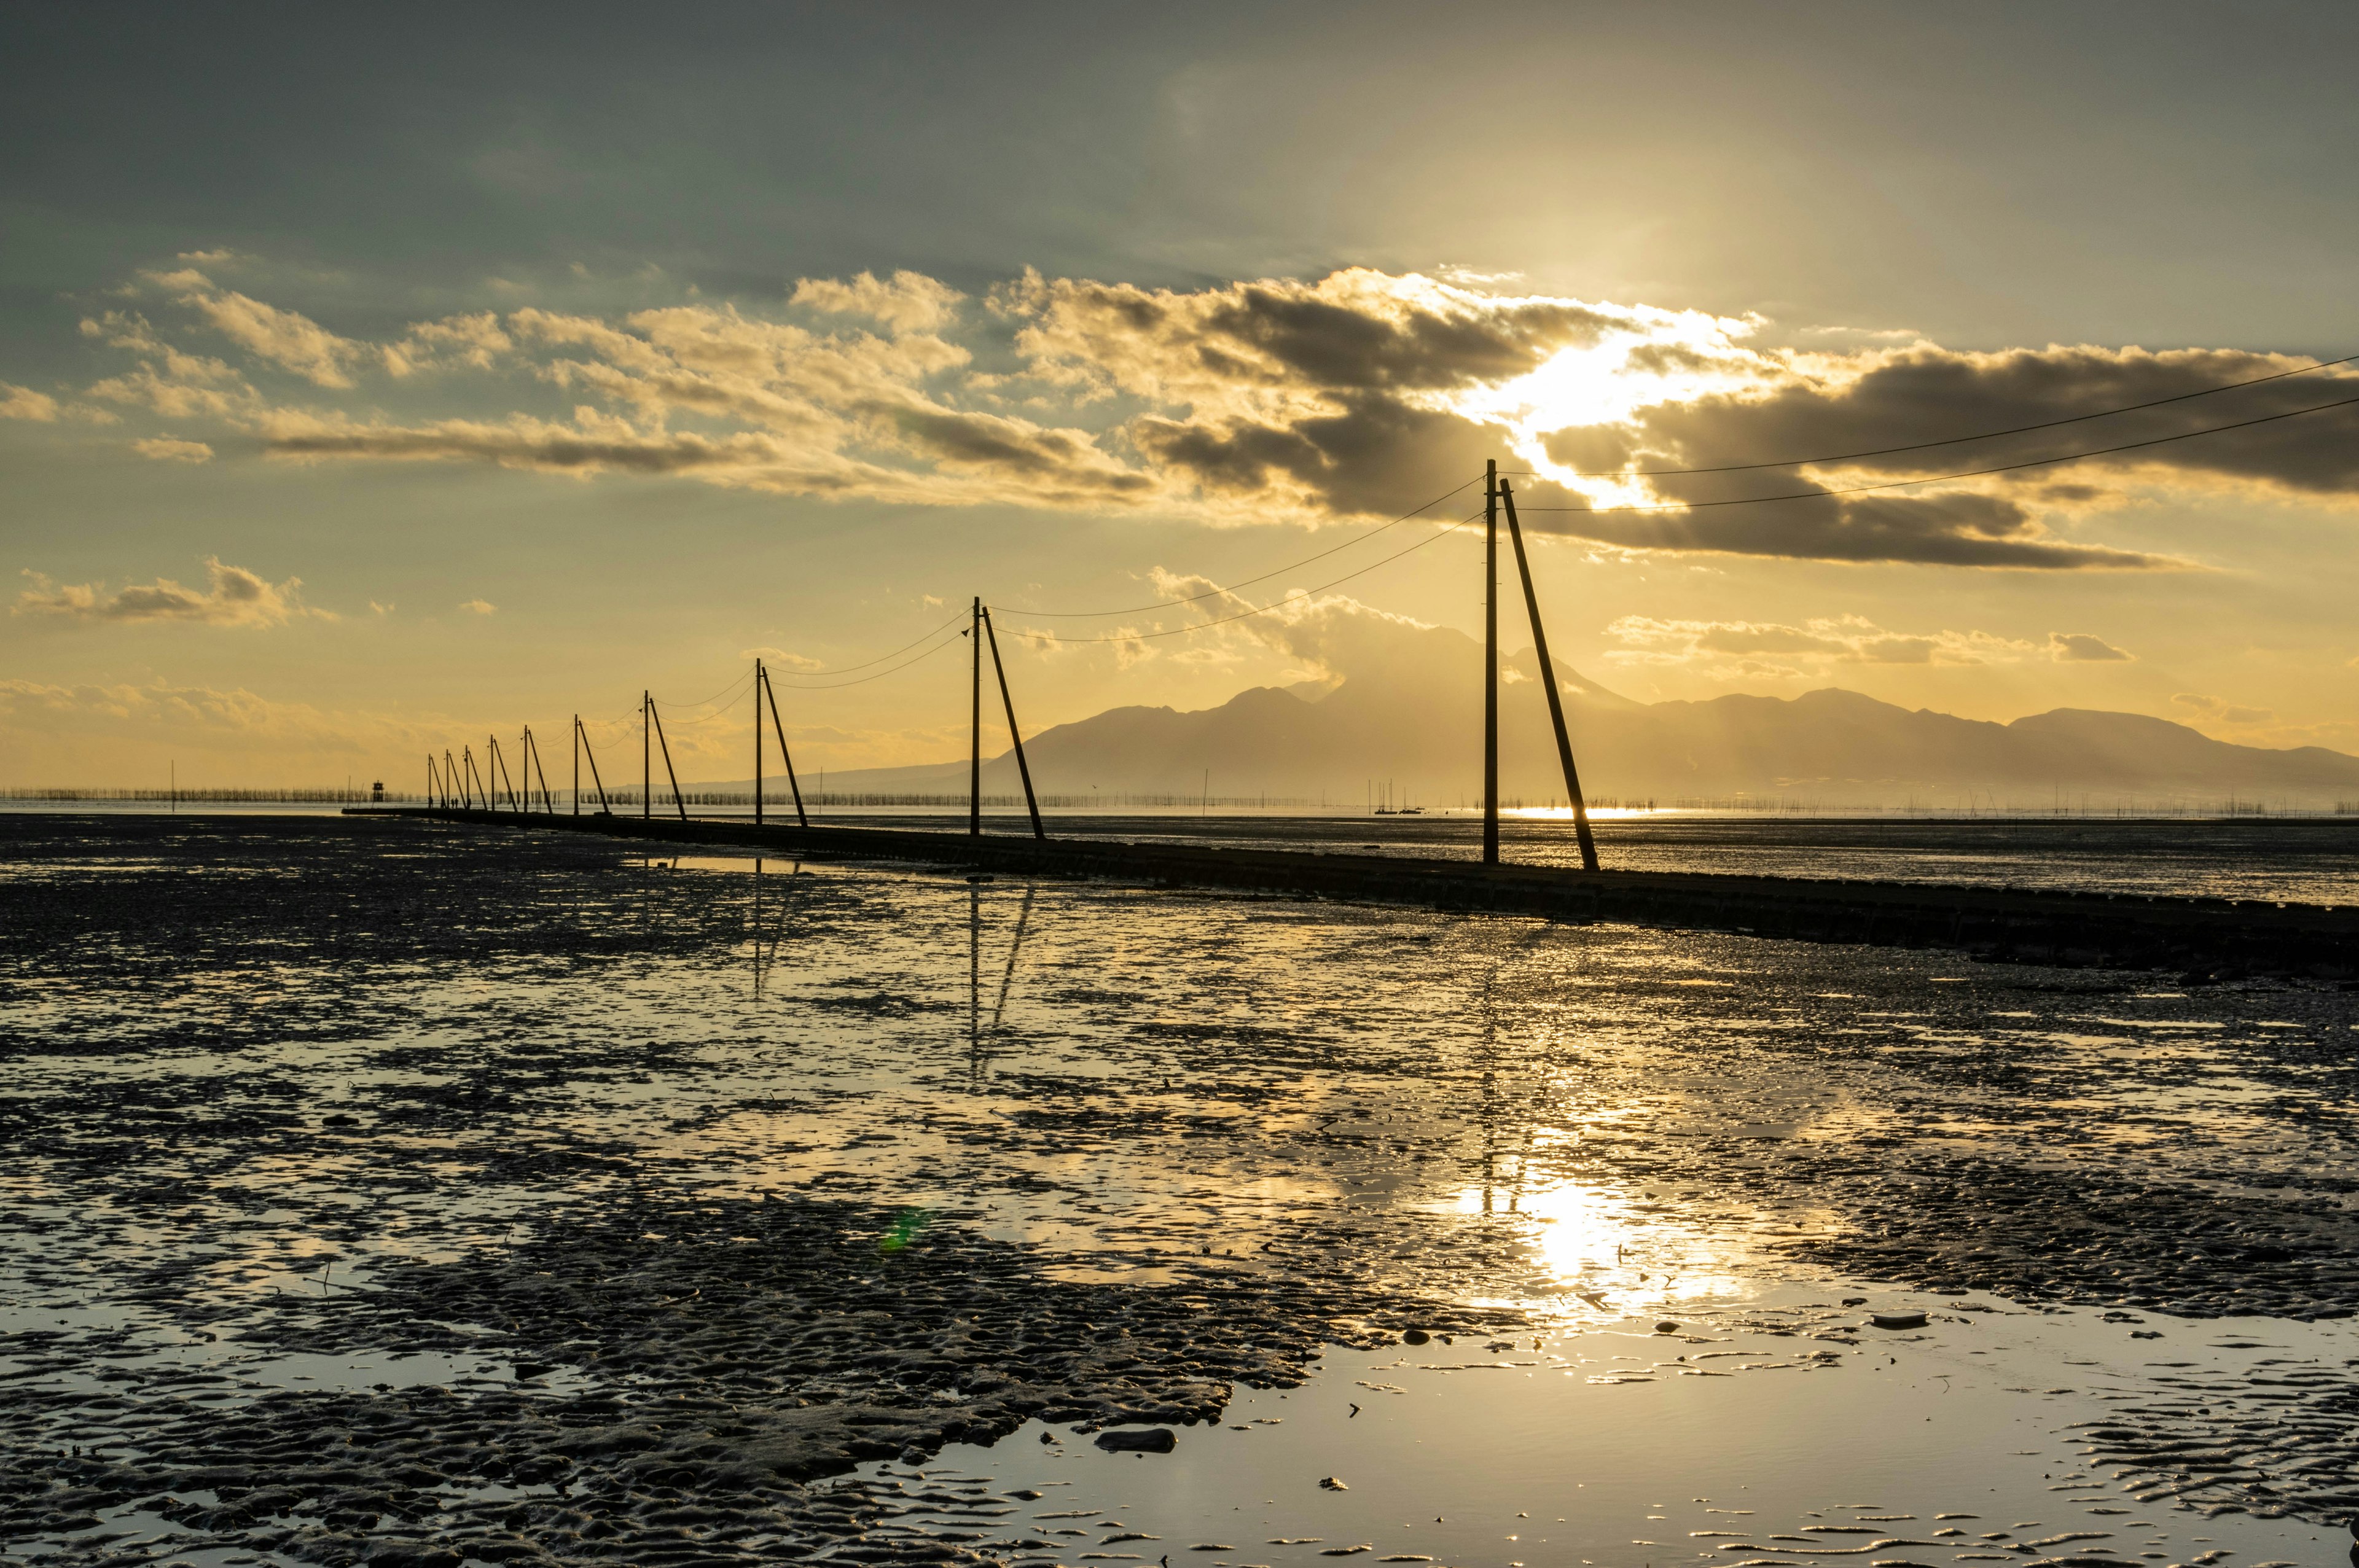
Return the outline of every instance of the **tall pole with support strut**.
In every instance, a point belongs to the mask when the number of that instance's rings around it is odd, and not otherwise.
[[[799,826],[808,827],[808,818],[799,784],[776,705],[774,689],[765,671],[762,676],[761,699],[766,704],[784,766],[787,772],[795,806]],[[757,728],[761,715],[761,703],[757,703],[756,720]]]
[[[754,727],[754,818],[756,827],[763,826],[761,714],[760,699],[764,687],[764,662],[757,656],[755,676],[756,699]]]
[[[970,835],[979,836],[981,828],[980,789],[980,665],[982,654],[982,608],[977,595],[973,601],[969,636],[972,642],[970,810]]]
[[[652,738],[650,718],[652,711],[651,694],[643,688],[642,727],[643,730],[643,818],[651,817],[651,780]]]
[[[1497,550],[1498,486],[1495,460],[1486,462],[1485,524],[1485,588],[1484,802],[1483,862],[1487,865],[1499,864],[1498,775]]]
[[[683,795],[680,790],[674,769],[669,755],[668,743],[661,730],[659,714],[652,704],[651,696],[648,700],[648,713],[653,724],[656,741],[666,760],[668,779],[673,795],[676,809],[682,822],[688,820]]]
[[[981,614],[981,623],[989,646],[1004,704],[1035,839],[1045,839],[1045,833],[1027,762],[993,625],[985,609]]]
[[[1510,485],[1503,481],[1499,488],[1532,631],[1565,783],[1573,815],[1577,838],[1584,871],[1601,869],[1570,742],[1555,668],[1549,652],[1534,585]]]
[[[612,816],[611,804],[603,790],[603,778],[597,767],[593,750],[587,740],[586,730],[576,714],[575,719],[575,737],[576,744],[575,778],[576,793],[575,814],[579,815],[578,778],[581,762],[586,757],[592,773],[593,784],[601,800],[601,815]]]

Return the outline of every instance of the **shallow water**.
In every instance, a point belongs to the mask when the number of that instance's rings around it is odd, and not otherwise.
[[[2318,1524],[2359,1503],[2347,1314],[2359,1304],[2351,994],[1965,963],[1941,955],[772,860],[359,821],[147,823],[0,817],[0,1128],[21,1156],[0,1178],[0,1403],[9,1481],[0,1538],[73,1562],[332,1556],[365,1541],[607,1557],[1016,1559],[1045,1550],[894,1536],[897,1504],[845,1513],[833,1493],[886,1467],[966,1468],[1005,1491],[1136,1474],[1148,1494],[1084,1499],[1161,1542],[1039,1537],[1086,1551],[1275,1565],[1355,1544],[1450,1562],[1544,1562],[1798,1561],[1843,1502],[1898,1512],[1984,1511],[2018,1543],[2118,1519],[2109,1536],[2037,1551],[2318,1563]],[[1102,1455],[1075,1426],[1212,1415],[1167,1455]],[[2113,1515],[2063,1514],[2046,1487],[2082,1469],[2115,1491],[2205,1484]],[[1739,1492],[1786,1541],[1688,1536]],[[1935,1311],[1924,1336],[1862,1331],[1853,1299]],[[1951,1537],[1827,1562],[1975,1560]],[[2092,1446],[2071,1427],[2128,1408],[2136,1420]],[[1508,1554],[1514,1512],[1564,1531]],[[1441,1372],[1496,1361],[1538,1339],[1532,1368]],[[1398,1365],[1408,1327],[1449,1334]]]

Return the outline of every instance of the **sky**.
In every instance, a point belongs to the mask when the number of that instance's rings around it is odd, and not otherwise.
[[[799,766],[841,770],[934,761],[965,748],[964,607],[986,600],[1027,731],[1130,703],[1203,708],[1255,685],[1333,684],[1387,631],[1482,627],[1484,462],[1511,475],[1553,652],[1600,684],[1642,702],[1843,688],[1983,719],[2084,707],[2161,715],[2243,744],[2359,749],[2358,519],[2358,364],[2306,368],[2359,351],[2359,112],[2347,87],[2359,13],[2337,5],[711,5],[6,7],[0,17],[0,786],[422,783],[425,754],[532,727],[560,767],[572,716],[626,755],[642,690],[656,693],[683,777],[743,778],[750,762],[749,661],[766,658]],[[1528,643],[1509,578],[1506,643]]]

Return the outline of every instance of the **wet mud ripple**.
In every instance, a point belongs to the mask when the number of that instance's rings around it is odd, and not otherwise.
[[[51,1543],[35,1561],[128,1563],[167,1555],[150,1545],[110,1552],[106,1523],[127,1509],[170,1520],[219,1544],[333,1564],[618,1561],[667,1563],[830,1556],[871,1563],[997,1562],[1024,1549],[1022,1535],[875,1537],[874,1529],[907,1513],[906,1498],[862,1507],[863,1489],[807,1486],[871,1458],[919,1462],[950,1442],[994,1442],[1036,1416],[1085,1432],[1128,1423],[1216,1422],[1234,1383],[1291,1388],[1321,1344],[1384,1335],[1403,1307],[1208,1269],[1171,1285],[1079,1283],[1043,1277],[1030,1252],[911,1212],[831,1202],[606,1203],[587,1218],[553,1217],[507,1257],[390,1265],[369,1288],[278,1297],[242,1341],[277,1353],[338,1356],[383,1347],[506,1360],[513,1376],[346,1392],[277,1390],[224,1400],[219,1379],[169,1367],[124,1368],[111,1393],[20,1388],[0,1394],[0,1419],[16,1434],[71,1430],[68,1453],[15,1451],[0,1478],[0,1539]],[[1419,1322],[1472,1327],[1505,1315],[1414,1308]]]

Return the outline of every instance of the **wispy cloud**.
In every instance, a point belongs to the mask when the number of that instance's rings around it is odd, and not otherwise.
[[[276,584],[247,569],[208,557],[209,586],[196,589],[163,577],[149,584],[128,586],[110,593],[103,583],[59,584],[37,571],[25,571],[32,586],[21,591],[11,611],[14,614],[54,617],[85,622],[178,622],[234,628],[266,629],[302,618],[335,620],[333,613],[304,605],[299,595],[300,579],[290,578]]]
[[[155,460],[202,463],[212,460],[216,454],[208,443],[163,437],[135,439],[131,447],[140,455]]]
[[[497,606],[481,598],[473,598],[460,603],[457,608],[462,611],[480,616],[490,616],[496,611]]]
[[[2092,634],[2081,633],[2051,633],[2049,639],[2049,657],[2058,662],[2127,662],[2134,658],[2133,654]]]
[[[32,389],[0,381],[0,417],[45,423],[56,422],[60,416],[60,405],[57,398]]]
[[[2085,634],[2051,633],[2046,643],[1975,630],[1900,633],[1856,615],[1810,620],[1799,625],[1764,622],[1681,620],[1627,615],[1609,624],[1606,633],[1623,644],[1604,655],[1617,664],[1680,666],[1722,678],[1820,676],[1834,665],[1976,665],[2017,663],[2036,659],[2126,659],[2129,655]]]

